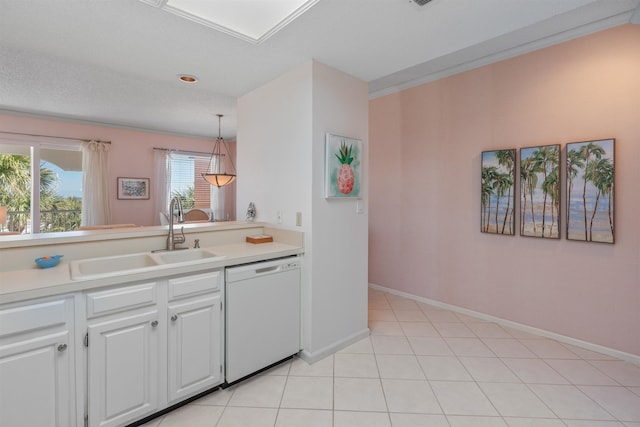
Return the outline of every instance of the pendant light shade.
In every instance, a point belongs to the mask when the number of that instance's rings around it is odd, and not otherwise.
[[[208,170],[209,172],[201,174],[204,180],[217,187],[221,187],[232,183],[236,178],[235,169],[227,144],[221,136],[220,128],[221,118],[224,116],[221,114],[217,114],[219,122],[219,134],[215,141],[213,151],[210,160]],[[226,168],[227,160],[226,162],[221,151],[223,146],[232,169],[231,173],[227,173]],[[214,156],[216,160],[214,164]],[[212,169],[212,163],[214,166]]]

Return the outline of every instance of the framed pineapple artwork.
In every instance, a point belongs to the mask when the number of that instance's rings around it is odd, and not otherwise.
[[[325,144],[325,198],[361,198],[361,193],[362,144],[361,140],[335,135],[327,132]]]

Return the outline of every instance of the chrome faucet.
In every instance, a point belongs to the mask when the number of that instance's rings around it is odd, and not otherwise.
[[[167,250],[171,251],[175,249],[179,249],[181,248],[176,248],[176,244],[181,244],[185,242],[184,227],[181,227],[181,235],[177,236],[174,235],[174,211],[177,203],[177,218],[179,223],[184,222],[183,211],[181,200],[178,196],[171,198],[169,209],[169,232],[167,240]]]

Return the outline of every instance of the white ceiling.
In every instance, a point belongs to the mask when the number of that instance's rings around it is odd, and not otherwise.
[[[261,44],[253,44],[177,16],[137,0],[0,0],[0,110],[10,111],[208,138],[217,136],[217,113],[225,114],[222,124],[223,138],[235,137],[237,98],[312,58],[368,82],[372,98],[596,31],[629,22],[634,11],[639,8],[640,0],[433,0],[422,8],[409,0],[321,0],[304,14]],[[199,83],[188,85],[177,80],[179,73],[199,76]],[[235,0],[243,3],[260,0]]]

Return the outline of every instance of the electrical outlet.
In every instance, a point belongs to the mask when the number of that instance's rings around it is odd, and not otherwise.
[[[302,226],[302,212],[296,212],[296,226]]]

